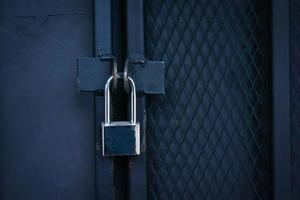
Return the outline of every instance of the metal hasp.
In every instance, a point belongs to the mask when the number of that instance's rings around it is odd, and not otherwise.
[[[164,85],[164,62],[160,61],[147,61],[147,59],[144,63],[136,62],[127,62],[129,66],[128,69],[128,75],[135,81],[137,93],[152,94],[165,94]],[[77,61],[77,79],[78,89],[81,91],[99,91],[103,93],[107,78],[111,75],[111,60],[104,60],[100,57],[96,58],[79,58]]]
[[[110,86],[113,79],[112,75],[107,81],[105,88],[105,121],[102,125],[102,152],[103,156],[117,156],[140,155],[140,124],[136,120],[136,91],[134,82],[130,76],[128,78],[131,88],[130,98],[131,98],[131,115],[130,121],[111,121],[111,97]]]

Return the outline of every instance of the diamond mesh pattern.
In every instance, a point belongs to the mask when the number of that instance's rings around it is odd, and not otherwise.
[[[270,62],[269,9],[270,2],[255,0],[145,0],[145,18],[146,52],[148,58],[155,60],[164,60],[166,64],[165,75],[166,96],[148,97],[148,187],[148,199],[271,199],[271,127],[270,83],[271,67]]]
[[[291,109],[292,107],[291,113],[291,117],[292,123],[291,121],[292,145],[292,181],[293,199],[300,200],[300,103],[299,105],[300,99],[300,37],[299,39],[300,31],[299,23],[300,21],[300,1],[292,0],[291,3],[291,61]]]

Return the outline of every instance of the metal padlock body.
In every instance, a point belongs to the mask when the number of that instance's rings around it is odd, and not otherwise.
[[[131,121],[111,121],[110,116],[110,84],[113,78],[112,75],[108,80],[105,86],[105,121],[102,125],[102,152],[103,156],[119,156],[140,155],[140,124],[136,120],[136,93],[134,81],[129,77],[127,78],[131,85]]]
[[[118,156],[139,155],[140,153],[140,142],[139,131],[140,127],[138,123],[134,124],[131,124],[125,121],[122,121],[118,122],[113,122],[110,124],[102,124],[103,138],[103,156]]]

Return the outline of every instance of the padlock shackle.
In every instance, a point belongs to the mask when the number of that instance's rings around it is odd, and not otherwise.
[[[110,85],[113,79],[113,76],[110,76],[107,81],[105,87],[105,124],[110,124],[111,122],[111,106],[110,101],[111,103],[110,89]],[[129,75],[128,78],[128,79],[131,85],[131,123],[134,124],[136,123],[136,89],[135,84],[133,80]],[[123,78],[122,76],[118,76],[117,78]]]
[[[131,122],[132,124],[136,124],[136,89],[135,84],[132,78],[128,76],[128,79],[131,85]]]

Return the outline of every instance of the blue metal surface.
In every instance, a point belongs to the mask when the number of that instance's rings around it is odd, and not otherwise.
[[[95,199],[95,160],[94,113],[93,96],[88,94],[79,94],[76,88],[76,57],[81,56],[93,56],[93,2],[88,0],[69,0],[61,1],[57,0],[47,1],[34,0],[28,1],[13,0],[9,1],[0,1],[0,86],[1,90],[0,99],[0,121],[1,125],[0,138],[0,200],[53,200],[57,199],[88,200]]]
[[[300,25],[299,27],[300,19],[300,1],[296,0],[291,0],[290,3],[290,41],[289,39],[290,47],[290,104],[291,140],[291,182],[292,186],[291,191],[291,198],[295,200],[300,200],[300,59],[300,37],[299,39],[300,31]]]
[[[289,1],[283,0],[273,0],[272,5],[272,38],[273,56],[272,54],[273,72],[273,141],[274,177],[274,200],[280,200],[284,199],[288,200],[291,199],[291,146],[290,123],[290,63],[289,28],[289,8]]]

